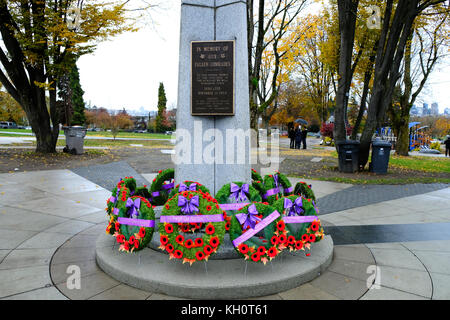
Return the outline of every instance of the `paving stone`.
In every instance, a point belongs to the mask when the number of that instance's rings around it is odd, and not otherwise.
[[[13,249],[15,248],[23,242],[37,234],[37,232],[33,231],[10,230],[6,229],[1,229],[0,227],[0,249]]]
[[[48,265],[44,266],[38,266],[23,268],[18,268],[10,270],[0,270],[0,298],[36,289],[45,287],[46,286],[51,286],[51,281],[48,269]]]
[[[381,286],[378,289],[373,287],[362,296],[360,300],[429,300],[427,298],[409,293],[402,291]]]
[[[0,249],[0,262],[8,255],[11,250],[5,249]]]
[[[108,217],[105,211],[103,210],[96,212],[87,214],[79,217],[76,219],[79,220],[94,223],[96,224],[104,222],[108,222]]]
[[[98,208],[96,208],[79,203],[74,202],[76,201],[66,199],[62,197],[54,196],[49,196],[44,199],[33,200],[25,203],[19,207],[18,205],[13,205],[16,207],[47,214],[58,216],[66,218],[76,218],[94,212],[98,212]]]
[[[106,207],[106,201],[111,195],[111,191],[101,188],[94,191],[74,193],[69,194],[65,195],[65,198],[72,200],[76,202],[78,201],[86,205],[100,209],[104,210]]]
[[[90,298],[90,300],[145,300],[152,294],[149,292],[143,291],[129,286],[124,284],[119,285],[114,287],[96,295]]]
[[[450,268],[449,270],[450,262],[450,252],[446,252],[424,251],[412,251],[420,260],[426,267],[428,271],[440,273],[445,274],[450,274]]]
[[[17,197],[18,194],[26,195],[28,201],[39,199],[44,199],[52,194],[49,193],[28,185],[10,184],[8,185],[4,185],[0,186],[0,204],[5,205],[14,206],[19,203]]]
[[[360,298],[367,290],[366,281],[357,280],[331,271],[326,271],[319,277],[311,281],[309,284],[338,298],[348,300],[354,300]]]
[[[429,251],[446,252],[450,252],[450,240],[440,240],[436,241],[417,241],[403,242],[402,245],[415,252],[416,251]]]
[[[368,244],[364,244],[370,249],[383,249],[400,250],[405,250],[405,247],[401,245],[403,244],[397,243],[366,243]]]
[[[334,247],[334,258],[366,263],[369,264],[374,264],[375,262],[373,257],[369,249],[363,245],[340,245]]]
[[[76,234],[92,226],[93,226],[93,224],[89,222],[74,220],[70,220],[65,222],[64,222],[54,226],[46,230],[47,233],[57,233],[72,234]]]
[[[430,273],[433,283],[433,295],[432,299],[435,300],[450,300],[450,275],[432,272]]]
[[[182,298],[169,296],[162,294],[156,293],[154,293],[150,295],[146,300],[187,300],[189,299],[184,299]]]
[[[245,300],[283,300],[283,298],[278,294],[274,294],[276,295],[271,295],[259,297],[254,297],[246,299],[242,299]],[[239,300],[241,300],[240,298]]]
[[[364,281],[371,275],[367,271],[369,266],[374,265],[361,262],[347,260],[339,259],[335,258],[327,270],[349,277],[350,277]]]
[[[22,293],[11,296],[7,298],[3,298],[6,300],[67,300],[67,297],[63,295],[60,291],[53,286],[50,287],[42,288]]]
[[[373,255],[374,255],[377,265],[383,266],[388,266],[419,270],[420,271],[426,271],[426,270],[421,262],[415,255],[405,248],[402,250],[380,249],[371,249]]]
[[[86,234],[82,235],[77,235],[69,240],[64,244],[64,248],[89,248],[93,246],[94,245],[95,246],[98,236],[99,235],[89,235]]]
[[[0,211],[5,212],[2,214],[0,214],[0,225],[2,229],[26,230],[31,231],[42,231],[67,220],[66,218],[59,217],[45,214],[17,208],[5,206],[4,207],[0,207]]]
[[[302,285],[298,287],[287,291],[281,292],[278,294],[282,299],[287,300],[339,300],[339,298],[325,291],[311,285],[311,284],[307,283]]]
[[[112,288],[120,284],[120,283],[102,272],[98,272],[81,278],[80,283],[81,289],[69,289],[65,283],[56,284],[56,287],[67,297],[72,300],[85,300],[90,298],[96,295]]]
[[[386,287],[403,291],[413,294],[422,296],[426,298],[431,298],[432,290],[432,285],[430,277],[428,273],[424,271],[415,270],[396,267],[382,266],[378,266],[380,269],[380,285]]]
[[[95,244],[94,246],[85,248],[76,248],[78,247],[70,248],[62,247],[57,251],[53,257],[52,262],[56,264],[69,263],[73,263],[95,259]]]
[[[58,248],[72,236],[71,234],[41,232],[33,236],[19,245],[17,249],[39,249],[54,248]]]
[[[17,249],[12,251],[0,264],[0,270],[9,269],[21,268],[28,267],[44,265],[42,266],[48,266],[55,249]]]

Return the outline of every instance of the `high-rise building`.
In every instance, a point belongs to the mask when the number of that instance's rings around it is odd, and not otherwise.
[[[450,108],[445,108],[444,111],[444,115],[446,115],[450,116]]]
[[[414,105],[413,105],[410,110],[410,115],[413,116],[418,116],[419,114],[419,109]]]
[[[423,107],[422,114],[424,116],[426,116],[430,114],[430,109],[429,111],[428,105],[427,103],[423,103]]]
[[[439,114],[439,109],[438,104],[439,103],[435,102],[431,104],[431,108],[430,113],[431,115],[438,116]]]

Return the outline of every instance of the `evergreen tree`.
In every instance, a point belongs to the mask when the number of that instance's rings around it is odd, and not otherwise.
[[[164,123],[166,107],[167,99],[166,97],[163,83],[161,82],[159,86],[158,93],[158,113],[155,120],[155,132],[163,132],[165,129]]]
[[[84,125],[86,120],[85,113],[84,114],[85,108],[85,104],[83,98],[84,92],[81,87],[78,68],[75,62],[70,74],[70,85],[72,93],[71,102],[72,100],[72,107],[73,113],[71,121],[71,125]]]

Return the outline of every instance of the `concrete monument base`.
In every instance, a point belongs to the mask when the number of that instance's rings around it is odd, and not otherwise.
[[[265,265],[259,263],[247,262],[243,259],[211,260],[203,263],[197,262],[191,266],[175,259],[169,260],[167,254],[148,248],[134,254],[119,252],[117,245],[113,248],[115,238],[102,233],[96,241],[96,261],[101,269],[115,279],[131,286],[144,290],[176,297],[196,299],[240,299],[274,294],[294,288],[312,280],[321,274],[331,263],[333,256],[333,242],[331,237],[327,236],[321,241],[312,245],[310,257],[306,257],[304,251],[296,253],[285,251],[270,263]]]

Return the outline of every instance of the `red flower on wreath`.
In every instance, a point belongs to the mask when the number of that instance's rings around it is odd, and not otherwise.
[[[270,240],[272,244],[273,245],[277,245],[279,242],[279,238],[276,236],[272,236],[271,240]]]
[[[307,234],[303,234],[301,238],[303,240],[301,241],[308,242],[309,240],[309,236]]]
[[[314,231],[318,231],[319,227],[319,223],[317,221],[313,221],[311,225],[311,230]]]
[[[140,238],[144,238],[146,233],[145,228],[141,227],[138,234]]]
[[[277,228],[279,231],[283,231],[285,228],[285,224],[283,220],[280,220],[277,224]]]
[[[166,245],[169,241],[168,237],[164,235],[161,235],[160,237],[160,241],[162,245]]]
[[[208,245],[207,244],[204,248],[204,251],[206,255],[210,255],[212,252],[212,247]]]
[[[284,235],[280,235],[279,238],[279,243],[283,244],[284,243],[287,241],[287,237]]]
[[[314,234],[310,234],[309,236],[309,240],[311,243],[315,242],[316,238]]]
[[[225,230],[228,231],[229,231],[230,227],[230,222],[226,222],[225,226]]]
[[[189,249],[193,247],[194,245],[194,243],[192,239],[188,239],[187,241],[186,239],[185,246],[185,247]]]
[[[118,235],[116,239],[119,244],[120,242],[120,244],[124,242],[125,238],[123,235]]]
[[[287,241],[288,243],[288,244],[292,245],[294,244],[296,240],[294,236],[290,235],[292,236],[289,236]]]
[[[134,247],[137,249],[139,246],[139,242],[140,241],[136,240],[134,242]]]
[[[136,237],[132,236],[129,238],[129,241],[132,245],[134,242],[135,238]]]
[[[296,241],[295,244],[295,249],[298,250],[302,249],[303,246],[303,242],[301,241]]]
[[[205,258],[205,254],[201,251],[198,251],[196,254],[196,256],[197,260],[201,261],[202,260]]]
[[[254,253],[251,255],[251,259],[255,262],[259,261],[260,259],[260,255],[258,253]]]
[[[188,195],[189,199],[190,199],[195,195],[191,193],[191,194]]]
[[[212,247],[217,248],[219,244],[219,239],[218,237],[214,237],[210,239],[210,242],[209,242]]]
[[[245,244],[243,243],[238,246],[239,251],[243,254],[245,254],[249,251],[249,247]]]
[[[179,259],[182,258],[183,254],[183,252],[179,250],[175,250],[174,253],[174,257]]]
[[[184,240],[184,236],[180,235],[178,235],[175,240],[176,240],[177,243],[181,245],[183,245]]]
[[[169,204],[166,204],[165,207],[168,211],[170,207]]]
[[[274,257],[276,256],[278,251],[277,250],[275,247],[271,247],[267,252],[267,255],[270,257]]]
[[[204,243],[202,238],[196,238],[194,242],[195,242],[195,245],[199,247],[202,246],[203,246]]]
[[[168,253],[172,253],[174,249],[173,245],[172,244],[168,244],[165,248],[166,249]]]
[[[266,253],[266,248],[264,246],[260,246],[259,248],[258,246],[257,253],[261,255],[262,255]]]
[[[208,224],[207,228],[206,226],[205,232],[209,235],[210,235],[214,234],[215,230],[214,226],[212,224]]]
[[[171,224],[166,224],[165,227],[165,232],[169,234],[173,232],[173,225]]]
[[[207,205],[206,208],[207,211],[211,211],[212,207],[209,205]]]

